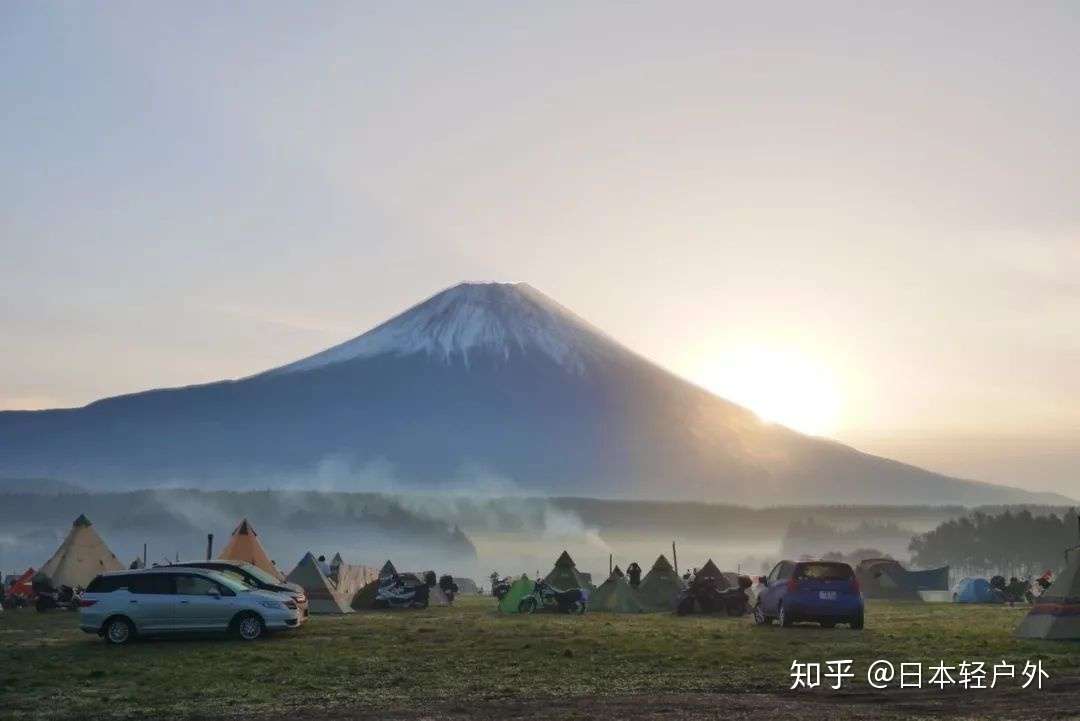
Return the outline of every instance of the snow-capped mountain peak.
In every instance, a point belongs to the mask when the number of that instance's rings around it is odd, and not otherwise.
[[[587,359],[600,357],[623,348],[612,339],[542,293],[525,283],[462,283],[437,294],[360,336],[303,359],[270,371],[275,374],[307,371],[336,363],[388,354],[402,356],[422,353],[444,362],[469,364],[471,358],[486,353],[508,360],[513,354],[539,352],[570,371],[584,373]]]

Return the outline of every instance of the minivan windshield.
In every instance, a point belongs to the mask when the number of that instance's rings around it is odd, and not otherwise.
[[[242,563],[243,570],[256,578],[264,584],[274,586],[282,586],[281,580],[256,565],[248,563]]]
[[[254,588],[256,587],[254,583],[248,580],[249,579],[237,570],[227,569],[208,569],[214,571],[248,587]]]
[[[251,587],[244,583],[238,581],[223,573],[215,571],[205,570],[206,574],[222,585],[236,593],[250,591]]]

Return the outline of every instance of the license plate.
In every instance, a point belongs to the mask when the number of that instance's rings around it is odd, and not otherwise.
[[[819,591],[819,599],[824,600],[837,600],[837,591]]]

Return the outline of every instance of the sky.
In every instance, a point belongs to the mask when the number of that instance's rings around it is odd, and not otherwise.
[[[526,281],[658,363],[777,422],[946,473],[1080,496],[1080,51],[1080,11],[1075,3],[918,2],[728,3],[52,3],[14,1],[0,10],[0,409],[66,407],[121,393],[242,376],[288,362],[362,332],[439,290],[464,280]]]

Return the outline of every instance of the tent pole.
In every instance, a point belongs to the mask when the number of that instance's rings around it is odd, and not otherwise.
[[[143,567],[146,568],[148,564],[148,554],[147,543],[144,543],[143,556]]]
[[[214,536],[211,532],[207,536],[207,545],[206,560],[211,560],[212,558],[213,540]]]
[[[674,539],[672,542],[672,548],[674,568],[677,576],[678,574],[678,567],[676,545]]]

